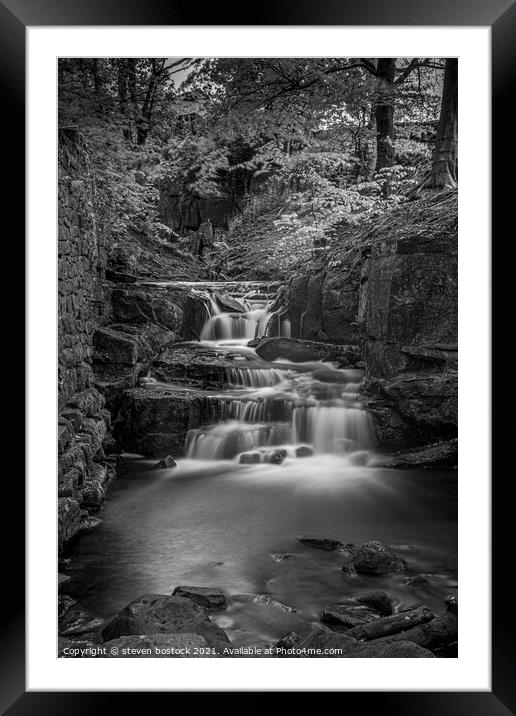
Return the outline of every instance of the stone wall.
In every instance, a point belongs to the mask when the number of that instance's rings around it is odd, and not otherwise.
[[[111,416],[104,406],[105,399],[94,386],[92,366],[93,352],[93,337],[99,323],[103,321],[108,304],[104,301],[103,282],[105,267],[105,253],[96,210],[95,182],[87,147],[82,136],[73,129],[62,129],[59,134],[58,177],[58,476],[58,539],[59,551],[82,529],[90,529],[98,520],[94,516],[102,504],[107,485],[114,475],[116,458],[108,455],[113,446],[110,434]]]
[[[58,384],[59,408],[63,407],[73,394],[86,388],[91,383],[92,336],[102,313],[104,304],[102,282],[105,264],[105,255],[95,214],[95,198],[94,183],[89,155],[83,138],[73,129],[59,131],[58,208],[58,369]]]

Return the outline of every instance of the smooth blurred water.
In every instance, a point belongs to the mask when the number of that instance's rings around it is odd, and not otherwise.
[[[354,591],[369,588],[385,589],[401,608],[423,603],[440,613],[444,597],[457,588],[457,506],[456,473],[432,471],[402,471],[352,466],[344,455],[320,455],[296,460],[289,458],[281,465],[240,465],[235,461],[180,460],[177,469],[153,470],[154,461],[126,457],[123,475],[115,484],[100,515],[105,522],[95,531],[80,536],[73,547],[70,594],[98,615],[109,619],[131,600],[146,592],[169,594],[179,585],[220,586],[232,601],[229,609],[215,618],[236,645],[272,643],[290,630],[307,631],[325,606]],[[340,571],[343,557],[300,545],[295,538],[300,535],[332,538],[357,544],[375,539],[392,546],[409,564],[409,573],[378,577],[351,577]],[[253,595],[266,593],[297,610],[295,614],[252,602]],[[430,583],[416,588],[404,585],[409,574],[425,574]],[[292,553],[294,557],[278,562],[272,555]]]

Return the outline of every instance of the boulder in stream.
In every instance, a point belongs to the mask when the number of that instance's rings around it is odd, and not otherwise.
[[[225,594],[220,588],[216,587],[177,586],[172,595],[189,599],[209,611],[216,611],[226,609],[228,604]]]
[[[312,448],[308,446],[301,445],[301,446],[296,447],[295,452],[297,458],[311,457],[314,453],[313,448]]]
[[[107,641],[123,636],[157,634],[175,634],[182,633],[195,634],[203,637],[209,646],[219,646],[230,641],[225,632],[210,620],[204,608],[188,599],[182,597],[157,594],[145,594],[128,604],[103,630],[103,637]]]
[[[297,541],[306,546],[325,551],[333,551],[340,550],[344,544],[337,540],[325,538],[302,537],[298,537]]]
[[[239,464],[256,464],[261,462],[262,457],[259,452],[248,452],[246,453],[242,453],[239,458]]]
[[[176,461],[174,459],[171,455],[167,455],[166,457],[158,461],[155,465],[155,469],[163,469],[176,467],[177,465]]]
[[[358,574],[373,575],[378,575],[399,572],[405,570],[407,566],[405,561],[384,545],[378,541],[371,541],[358,547],[354,546],[349,549],[346,562],[342,568],[342,571],[349,571],[350,565]]]

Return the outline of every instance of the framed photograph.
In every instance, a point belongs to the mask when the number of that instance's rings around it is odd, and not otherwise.
[[[99,692],[336,691],[408,714],[506,714],[516,707],[507,603],[493,582],[507,561],[507,503],[490,484],[490,222],[510,206],[506,183],[491,194],[491,136],[506,137],[516,11],[509,1],[478,9],[458,2],[445,7],[412,3],[344,8],[329,2],[309,12],[280,6],[244,25],[212,13],[192,25],[193,13],[149,4],[54,2],[52,8],[2,0],[3,87],[13,124],[26,144],[27,350],[26,611],[11,609],[3,629],[3,708],[7,714],[89,712],[103,702]],[[14,590],[22,594],[24,555],[13,555]],[[22,136],[24,95],[26,99],[26,138]]]

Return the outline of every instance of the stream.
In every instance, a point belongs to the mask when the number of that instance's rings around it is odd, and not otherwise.
[[[69,593],[94,613],[108,620],[129,602],[143,593],[170,593],[178,585],[219,586],[231,601],[228,609],[212,617],[225,630],[234,645],[270,645],[291,630],[305,633],[318,622],[321,610],[351,592],[374,588],[385,589],[399,610],[423,604],[440,614],[444,597],[457,587],[457,489],[455,472],[398,470],[375,467],[375,449],[368,416],[360,401],[361,370],[316,361],[295,363],[282,357],[268,363],[246,344],[274,328],[273,335],[290,336],[289,322],[270,313],[274,296],[259,285],[238,282],[189,287],[203,294],[208,314],[197,345],[231,357],[235,367],[227,368],[225,390],[212,396],[218,407],[211,422],[188,431],[184,454],[175,468],[155,470],[156,461],[125,454],[121,471],[100,514],[104,522],[94,531],[80,534],[73,547]],[[324,552],[298,543],[297,536],[328,538],[358,544],[376,539],[393,548],[408,564],[408,572],[382,576],[354,576],[340,570],[344,558],[337,552]],[[405,584],[410,575],[423,575],[429,581],[416,587]]]

